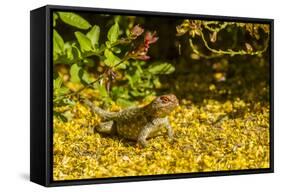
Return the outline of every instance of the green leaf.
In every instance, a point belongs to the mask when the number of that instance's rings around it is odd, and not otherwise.
[[[118,98],[116,101],[117,104],[123,107],[128,107],[134,105],[135,103],[131,101],[121,98]]]
[[[82,52],[86,51],[90,51],[92,50],[91,43],[90,39],[82,33],[78,31],[74,33],[76,34],[75,35],[78,41],[81,48]]]
[[[111,94],[114,99],[117,99],[118,97],[129,98],[128,91],[128,89],[123,88],[125,87],[119,86],[113,86],[111,90]]]
[[[89,74],[86,70],[80,70],[80,77],[84,84],[88,84],[92,82],[92,80]]]
[[[111,48],[111,44],[110,41],[106,41],[105,43],[106,47],[110,49]]]
[[[58,19],[58,15],[55,13],[53,13],[53,27],[57,26],[56,25],[56,20]]]
[[[59,75],[57,78],[53,80],[53,85],[54,89],[59,89],[61,87],[62,83],[62,79]]]
[[[112,67],[120,63],[121,59],[114,55],[110,50],[106,49],[105,50],[104,54],[106,58],[104,61],[104,62],[107,66]]]
[[[144,66],[148,63],[145,61],[144,61],[136,60],[138,61],[134,61],[133,60],[132,65],[136,67],[140,66]]]
[[[92,82],[90,75],[77,64],[73,64],[70,69],[70,77],[71,75],[70,81],[74,83],[79,83],[88,84]]]
[[[135,97],[143,97],[149,94],[149,92],[148,91],[144,92],[146,91],[140,91],[137,89],[135,89],[133,90],[129,93]]]
[[[136,89],[135,84],[137,84],[137,82],[141,80],[139,75],[135,73],[135,74],[131,76],[131,75],[126,74],[125,76],[128,80],[128,82],[130,86],[132,89]]]
[[[153,64],[148,67],[147,71],[152,74],[156,75],[157,74],[170,74],[174,72],[175,71],[175,67],[172,64],[168,63],[163,63],[157,62]]]
[[[80,50],[77,46],[76,43],[74,43],[71,45],[72,47],[73,52],[72,52],[74,56],[74,58],[82,59],[82,55]]]
[[[53,110],[53,115],[59,119],[64,122],[67,122],[67,118],[65,116],[58,112],[54,111]]]
[[[59,55],[55,52],[53,54],[53,58],[54,64],[57,64],[57,60],[59,59]]]
[[[102,85],[97,83],[96,85],[95,83],[95,87],[99,92],[99,98],[107,105],[113,102],[108,93],[105,87],[105,86]]]
[[[64,49],[64,41],[63,39],[55,29],[53,31],[53,45],[54,53],[61,54],[63,53]]]
[[[102,50],[103,50],[107,47],[103,44],[101,44],[99,49]]]
[[[72,45],[68,42],[67,41],[64,45],[64,49],[66,53],[66,58],[71,61],[72,59],[73,61],[74,57],[72,50]]]
[[[156,89],[162,88],[161,87],[162,85],[160,81],[158,76],[154,76],[153,83]]]
[[[116,67],[114,68],[116,69],[126,69],[126,68],[129,63],[128,61],[125,61],[121,63]]]
[[[111,50],[115,53],[117,54],[121,53],[121,49],[117,47],[113,47]]]
[[[92,26],[88,23],[89,22],[80,16],[74,13],[68,12],[58,12],[59,15],[61,20],[67,24],[68,24],[72,26],[76,27],[80,29],[88,29]]]
[[[69,89],[67,87],[63,86],[62,85],[63,81],[61,77],[59,75],[57,78],[53,80],[54,96],[58,96],[63,95],[69,92]]]
[[[105,98],[109,97],[109,96],[107,92],[105,87],[99,84],[96,84],[96,86],[99,91],[100,96],[101,98]]]
[[[60,96],[63,95],[67,94],[68,92],[69,94],[69,89],[68,88],[64,86],[65,87],[62,87],[58,89],[57,89],[55,93]]]
[[[82,67],[78,66],[78,64],[73,64],[70,69],[70,77],[71,75],[70,81],[74,83],[80,83],[80,75],[79,75],[81,68]]]
[[[98,43],[100,35],[100,27],[98,25],[94,25],[92,28],[86,35],[90,40],[93,48],[96,49],[98,47]]]
[[[117,22],[109,29],[107,36],[108,40],[112,43],[116,42],[119,36],[119,26]]]

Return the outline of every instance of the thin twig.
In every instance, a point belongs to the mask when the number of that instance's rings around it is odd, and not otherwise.
[[[233,50],[227,50],[229,51],[223,50],[217,50],[213,48],[210,47],[202,31],[201,30],[200,35],[206,48],[210,51],[214,53],[222,55],[223,54],[234,56],[235,55],[258,55],[263,53],[267,50],[269,42],[269,35],[266,41],[266,43],[265,47],[261,50],[256,51],[252,52],[248,52],[244,50],[235,51]]]
[[[98,82],[102,79],[106,71],[104,71],[97,79],[90,83],[78,90],[74,92],[69,93],[62,96],[60,98],[54,99],[54,103],[55,102],[59,101],[65,98],[66,97],[70,97],[78,94],[87,88],[92,88],[93,85]],[[125,56],[120,62],[113,66],[108,68],[109,69],[113,69],[117,67],[124,62],[129,59],[131,58],[127,55],[125,55]]]
[[[217,23],[219,22],[203,22],[204,27],[210,31],[214,32],[218,32],[225,28],[229,25],[232,25],[236,23],[232,22],[225,22],[220,25]],[[212,25],[216,24],[220,26],[217,28],[213,28],[209,26],[211,23]]]

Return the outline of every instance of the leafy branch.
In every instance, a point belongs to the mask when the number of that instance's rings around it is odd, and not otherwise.
[[[220,24],[219,22],[215,21],[206,21],[202,23],[206,29],[208,29],[210,31],[218,33],[220,31],[227,27],[227,26],[235,24],[234,22],[224,22]],[[215,27],[210,27],[210,25],[218,25],[218,27],[214,28]]]
[[[256,24],[256,26],[253,25],[255,24],[247,23],[221,22],[215,21],[188,20],[184,20],[182,24],[177,27],[177,35],[179,36],[183,35],[187,33],[192,37],[189,39],[189,43],[194,53],[201,57],[208,59],[222,56],[223,55],[228,55],[232,56],[239,55],[258,55],[262,54],[267,51],[269,44],[269,30],[267,24]],[[245,43],[245,49],[236,50],[230,49],[230,48],[226,50],[218,49],[212,47],[207,40],[203,31],[203,29],[207,29],[210,33],[210,42],[215,43],[217,40],[217,36],[219,32],[225,29],[230,25],[234,25],[237,27],[243,28],[250,33],[250,35],[255,37],[256,39],[260,39],[259,29],[262,29],[267,35],[267,36],[262,49],[254,51],[253,47],[249,43]],[[199,36],[203,42],[204,47],[213,54],[211,55],[206,55],[199,51],[194,44],[193,39],[195,36]]]
[[[218,50],[211,47],[210,46],[207,41],[203,33],[204,32],[200,32],[201,37],[205,47],[210,51],[213,53],[217,54],[218,56],[225,55],[229,55],[233,56],[238,55],[259,55],[263,53],[268,49],[269,41],[269,36],[267,37],[264,48],[262,50],[254,51],[253,52],[251,48],[248,48],[247,52],[246,50],[241,50],[235,51],[231,49],[225,50],[218,49],[220,50]],[[190,44],[193,49],[194,52],[199,53],[199,51],[195,49],[194,45],[193,44],[192,39],[189,39]],[[250,46],[249,44],[248,46]],[[201,55],[203,55],[202,53]]]
[[[55,12],[53,16],[54,25],[53,36],[53,46],[54,80],[54,95],[53,99],[54,103],[59,105],[64,104],[68,105],[72,103],[74,98],[79,98],[84,90],[89,89],[95,90],[91,94],[107,104],[114,100],[121,105],[130,105],[130,100],[137,97],[142,98],[150,94],[154,94],[156,86],[160,87],[159,76],[169,74],[174,71],[174,67],[168,63],[156,63],[147,67],[146,64],[150,57],[148,54],[151,44],[157,43],[158,38],[156,32],[146,31],[139,25],[134,25],[127,31],[126,36],[122,36],[120,26],[116,20],[107,32],[106,39],[100,39],[101,30],[99,26],[91,24],[78,14],[67,12]],[[65,42],[63,37],[59,33],[59,26],[57,26],[58,20],[61,20],[60,24],[66,24],[78,29],[74,33],[73,39],[69,41]],[[59,70],[62,65],[63,71]]]
[[[66,98],[67,97],[75,96],[76,94],[76,96],[84,90],[88,88],[92,88],[94,89],[93,85],[103,79],[103,78],[106,73],[106,71],[104,71],[98,78],[91,82],[89,82],[89,83],[78,90],[74,92],[68,93],[56,98],[52,101],[57,102],[58,102]],[[120,62],[113,66],[108,68],[107,70],[112,70],[117,67],[124,62],[130,58],[126,56],[125,58],[120,61]]]

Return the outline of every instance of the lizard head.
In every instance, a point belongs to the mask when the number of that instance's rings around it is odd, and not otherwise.
[[[151,115],[159,117],[163,117],[167,115],[173,111],[179,104],[178,100],[176,96],[172,94],[169,94],[165,95],[159,96],[153,100],[149,106],[150,109],[153,114]]]

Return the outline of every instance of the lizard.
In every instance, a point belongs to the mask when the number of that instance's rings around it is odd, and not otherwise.
[[[141,107],[130,107],[126,109],[122,110],[118,112],[110,112],[100,108],[96,106],[88,99],[84,99],[84,103],[91,108],[91,112],[96,114],[101,117],[101,122],[93,128],[99,133],[112,134],[110,135],[116,134],[120,136],[129,140],[134,140],[143,147],[147,146],[147,139],[160,135],[162,128],[166,128],[168,136],[171,140],[173,137],[173,130],[167,117],[179,104],[178,100],[176,96],[172,94],[166,94],[168,95],[157,96],[152,102],[145,106]]]

